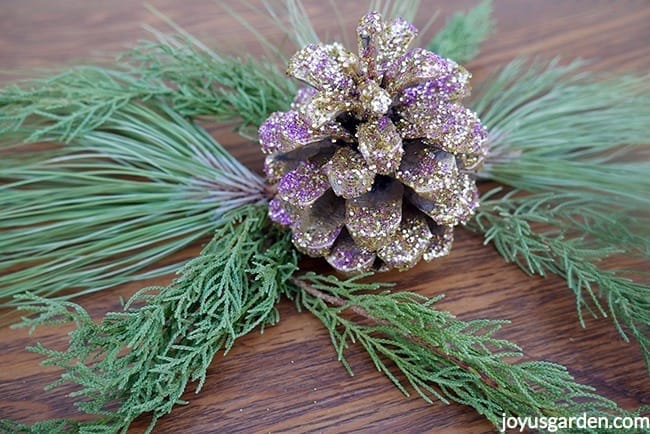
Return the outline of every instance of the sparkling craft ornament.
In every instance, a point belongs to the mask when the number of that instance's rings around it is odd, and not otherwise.
[[[309,85],[298,92],[289,111],[273,113],[259,128],[260,145],[266,154],[265,169],[268,182],[276,189],[269,206],[270,219],[292,230],[292,242],[299,251],[314,257],[324,257],[336,269],[345,272],[412,268],[421,258],[427,261],[448,254],[453,240],[453,226],[469,221],[478,206],[478,193],[473,176],[487,155],[487,133],[474,112],[459,104],[469,93],[470,72],[453,61],[421,48],[408,49],[418,30],[401,18],[386,23],[377,12],[370,12],[361,19],[357,28],[359,56],[337,43],[307,45],[290,59],[287,74]]]

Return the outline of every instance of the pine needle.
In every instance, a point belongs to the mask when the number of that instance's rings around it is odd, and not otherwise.
[[[356,279],[341,281],[334,277],[309,273],[292,281],[296,287],[290,295],[295,298],[297,304],[317,316],[327,329],[340,361],[350,370],[343,353],[353,343],[360,343],[368,353],[378,370],[387,375],[404,394],[409,395],[405,382],[427,402],[438,399],[446,403],[455,402],[471,406],[500,429],[503,416],[526,417],[542,416],[551,417],[588,415],[609,417],[628,416],[633,414],[617,407],[615,403],[595,393],[593,388],[576,382],[565,367],[554,363],[537,361],[510,362],[506,359],[522,357],[521,350],[517,345],[494,336],[505,322],[488,320],[461,321],[449,313],[437,310],[434,303],[441,297],[431,299],[409,292],[376,292],[380,285],[359,283]],[[368,322],[350,319],[346,311],[363,318]],[[595,430],[581,432],[603,432]]]
[[[457,12],[446,22],[444,26],[433,38],[427,46],[427,49],[457,62],[463,64],[468,62],[478,55],[480,46],[487,37],[494,31],[495,23],[491,16],[492,12],[492,0],[483,0],[480,4],[466,12]]]
[[[17,304],[10,297],[29,291],[42,296],[50,296],[62,290],[75,290],[71,295],[78,295],[144,277],[173,271],[178,264],[143,273],[143,269],[211,232],[225,212],[247,204],[264,202],[264,181],[244,167],[200,127],[184,119],[172,110],[161,107],[159,112],[131,104],[123,107],[93,131],[84,133],[69,145],[31,155],[9,154],[0,165],[0,194],[4,200],[0,212],[0,297],[5,306]]]
[[[279,321],[275,306],[286,283],[296,268],[297,255],[291,250],[289,236],[270,230],[264,206],[244,206],[230,213],[222,225],[218,226],[213,239],[198,256],[182,268],[177,278],[167,287],[142,289],[125,304],[124,312],[110,312],[97,324],[82,307],[66,301],[45,299],[31,295],[20,297],[29,304],[20,308],[37,315],[31,318],[25,318],[20,326],[32,328],[73,321],[77,327],[71,334],[68,347],[60,352],[38,344],[30,349],[47,357],[43,365],[63,367],[64,373],[50,388],[70,383],[80,387],[70,395],[78,398],[76,406],[85,413],[97,416],[95,420],[84,422],[54,420],[39,423],[34,428],[68,426],[75,432],[115,432],[126,429],[135,418],[143,414],[152,416],[148,431],[152,430],[159,418],[170,412],[175,405],[184,402],[180,399],[190,381],[197,383],[196,392],[200,390],[206,378],[206,372],[215,354],[222,349],[226,354],[238,338],[254,330]],[[21,426],[14,422],[2,421],[0,426]]]
[[[7,306],[16,304],[7,298],[27,290],[46,297],[67,289],[70,297],[128,282],[177,270],[178,264],[164,265],[145,273],[144,268],[158,262],[209,233],[221,213],[238,206],[263,200],[264,181],[243,167],[201,129],[181,117],[211,117],[222,122],[239,119],[240,131],[254,137],[258,125],[273,111],[286,108],[296,89],[272,63],[217,55],[189,35],[168,36],[157,33],[158,41],[142,43],[122,56],[116,68],[79,67],[57,75],[0,90],[0,148],[14,148],[0,162],[0,191],[4,201],[0,214],[0,230],[4,230],[0,246],[0,299]],[[62,142],[65,147],[23,153],[17,145],[40,141]]]
[[[578,61],[561,66],[557,59],[548,63],[518,59],[509,64],[479,89],[473,105],[489,132],[490,154],[479,176],[534,194],[523,195],[516,191],[497,199],[483,198],[481,207],[470,227],[484,234],[487,242],[492,242],[507,261],[514,262],[527,272],[544,276],[548,273],[560,275],[575,293],[581,323],[583,307],[589,309],[594,315],[611,316],[622,336],[627,339],[626,329],[639,343],[650,370],[650,286],[634,282],[625,276],[635,270],[611,271],[604,269],[601,261],[612,256],[629,255],[650,258],[650,179],[649,138],[650,112],[650,88],[646,77],[625,76],[616,78],[603,78],[580,70],[585,62]]]
[[[473,106],[489,132],[490,154],[479,176],[528,191],[579,191],[595,201],[614,206],[635,207],[650,213],[650,199],[647,193],[650,189],[650,150],[648,138],[650,130],[650,88],[647,77],[626,76],[601,80],[597,75],[579,71],[585,62],[577,61],[563,66],[556,60],[549,63],[539,62],[527,62],[518,58],[480,87]]]
[[[287,38],[292,41],[296,49],[300,49],[309,44],[316,44],[320,42],[320,39],[303,4],[300,0],[285,0],[283,6],[278,6],[279,1],[273,2],[268,0],[264,0],[263,3],[266,9],[266,16],[270,17],[278,28],[283,31]],[[285,17],[288,23],[285,23]]]
[[[370,3],[369,10],[378,12],[386,19],[390,19],[401,18],[409,22],[413,22],[420,8],[421,0],[401,0],[397,1],[393,0],[372,0]]]

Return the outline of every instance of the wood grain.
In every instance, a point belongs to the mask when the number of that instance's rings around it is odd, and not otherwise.
[[[430,406],[415,396],[405,397],[381,374],[376,371],[362,349],[354,346],[348,353],[355,376],[350,378],[338,363],[326,333],[313,316],[296,312],[291,302],[280,303],[281,321],[278,326],[244,337],[227,356],[217,355],[208,373],[206,385],[198,396],[189,389],[183,397],[191,402],[160,420],[155,432],[198,433],[227,432],[438,432],[475,433],[495,430],[469,407],[436,402]],[[526,351],[526,358],[549,360],[567,365],[579,381],[593,385],[601,393],[629,409],[650,402],[650,383],[637,345],[623,342],[608,319],[588,319],[584,330],[577,321],[574,296],[558,278],[530,278],[514,266],[505,264],[491,246],[483,246],[481,238],[457,229],[457,239],[452,255],[431,264],[421,264],[409,272],[385,274],[382,279],[398,282],[398,289],[415,291],[429,296],[444,293],[448,296],[438,305],[464,319],[485,318],[513,320],[499,336],[517,341]],[[650,8],[646,0],[556,0],[540,1],[494,0],[499,31],[484,45],[481,56],[469,65],[477,82],[512,58],[521,55],[592,59],[592,68],[616,72],[647,71],[650,64]],[[59,66],[118,52],[146,35],[140,24],[146,23],[161,28],[165,25],[142,6],[129,0],[87,1],[5,0],[0,11],[0,70],[14,70]],[[56,379],[58,370],[39,367],[39,357],[22,349],[37,340],[63,348],[69,328],[61,327],[37,331],[31,338],[25,330],[2,329],[0,349],[0,418],[13,418],[28,423],[50,417],[79,417],[65,387],[45,394],[42,387]],[[258,54],[261,50],[253,37],[211,1],[151,0],[151,4],[205,42]],[[169,277],[119,287],[78,300],[98,318],[106,311],[119,309],[119,296],[128,296],[141,287],[169,282]],[[263,161],[256,145],[242,140],[225,127],[210,130],[238,157],[258,171]],[[455,10],[475,3],[471,1],[425,1],[416,23],[421,28],[436,8],[442,11],[434,30]],[[328,1],[306,1],[316,27],[325,34],[339,31]],[[251,20],[261,33],[273,41],[282,41],[281,31],[231,0],[229,4]],[[339,2],[349,30],[365,8],[356,2]],[[133,425],[131,432],[143,432],[149,420],[142,418]],[[321,261],[307,261],[303,268],[326,269]],[[180,252],[185,258],[198,253],[200,245]],[[22,76],[19,72],[4,80]]]

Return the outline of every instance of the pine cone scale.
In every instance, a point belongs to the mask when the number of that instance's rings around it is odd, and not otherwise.
[[[403,186],[399,183],[389,180],[376,187],[373,191],[358,197],[346,201],[346,226],[354,241],[361,247],[368,250],[375,251],[389,239],[397,230],[401,221],[402,209]]]

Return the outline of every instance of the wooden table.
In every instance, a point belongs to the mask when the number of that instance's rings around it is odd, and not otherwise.
[[[208,373],[206,385],[198,396],[190,390],[183,397],[191,402],[159,421],[156,432],[198,433],[203,432],[442,432],[471,433],[495,431],[492,426],[468,407],[435,403],[430,405],[415,396],[405,397],[382,375],[376,371],[362,349],[356,346],[347,353],[356,375],[350,378],[338,363],[324,328],[308,313],[298,313],[290,302],[280,303],[281,324],[243,338],[227,356],[217,355]],[[578,324],[573,294],[559,278],[532,278],[502,260],[491,246],[483,246],[481,238],[459,229],[452,255],[431,264],[422,264],[407,273],[386,274],[383,278],[398,282],[398,289],[415,291],[429,296],[444,293],[448,296],[438,305],[464,319],[487,318],[513,320],[499,335],[523,345],[527,358],[551,360],[568,366],[578,380],[595,386],[599,392],[629,409],[650,402],[650,383],[637,345],[623,343],[609,320],[588,318],[586,330]],[[592,59],[592,69],[647,72],[650,62],[650,6],[646,0],[551,0],[543,1],[495,0],[498,31],[484,46],[480,57],[468,65],[477,83],[498,67],[519,55]],[[91,1],[5,0],[0,8],[0,69],[11,70],[70,64],[120,51],[147,34],[141,27],[142,22],[164,29],[164,24],[138,3],[129,0]],[[31,339],[25,330],[11,330],[6,327],[1,330],[0,359],[0,418],[10,417],[27,423],[50,417],[77,417],[66,387],[44,394],[43,387],[57,378],[58,370],[39,367],[40,357],[22,349],[37,339],[49,345],[64,346],[68,327],[41,329]],[[256,53],[262,52],[252,36],[211,1],[148,0],[154,6],[196,36],[214,46],[234,47]],[[119,309],[119,296],[128,296],[140,287],[169,282],[168,277],[127,285],[78,299],[98,319],[106,311]],[[255,143],[247,143],[224,127],[212,130],[218,138],[248,165],[260,171],[262,158]],[[434,30],[456,9],[472,5],[474,1],[424,1],[416,23],[421,28],[436,8],[442,11]],[[327,1],[307,1],[317,29],[336,33],[335,18]],[[268,22],[255,18],[232,1],[228,2],[252,20],[260,32],[273,40],[281,40],[281,32]],[[339,2],[349,30],[365,9],[354,2]],[[141,417],[131,429],[141,433],[149,420]],[[178,256],[189,257],[199,252],[197,245]],[[326,269],[318,260],[308,265]]]

